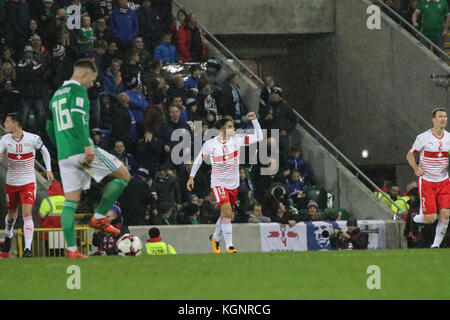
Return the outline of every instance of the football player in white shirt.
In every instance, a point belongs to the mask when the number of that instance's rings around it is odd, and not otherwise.
[[[445,109],[441,108],[436,108],[432,113],[433,128],[417,136],[415,143],[408,153],[406,158],[410,166],[413,168],[415,175],[419,177],[418,180],[420,203],[420,214],[413,218],[414,222],[418,223],[433,224],[437,218],[437,211],[439,210],[440,219],[436,227],[435,237],[431,248],[439,248],[440,245],[447,232],[450,213],[450,182],[448,174],[450,143],[450,133],[445,130],[447,123],[447,113]],[[414,156],[420,154],[420,162],[418,166]]]
[[[47,179],[50,183],[54,178],[51,169],[51,162],[50,155],[39,136],[22,130],[20,119],[16,113],[11,113],[7,115],[4,124],[6,134],[1,138],[0,145],[0,162],[3,158],[3,152],[7,150],[8,166],[8,170],[6,178],[6,196],[8,209],[8,213],[5,219],[5,241],[3,245],[1,257],[9,257],[9,252],[13,235],[13,229],[17,218],[19,203],[22,203],[22,212],[24,223],[24,228],[25,244],[24,257],[32,257],[31,249],[31,245],[33,237],[34,227],[32,216],[32,209],[35,199],[36,181],[34,164],[35,158],[35,150],[39,150],[42,153],[46,168]]]
[[[221,210],[221,215],[216,224],[216,228],[214,232],[210,237],[214,253],[220,253],[219,243],[222,233],[225,240],[228,254],[237,252],[232,243],[232,230],[231,221],[234,208],[236,203],[239,184],[239,161],[240,147],[246,145],[252,144],[262,140],[263,136],[261,128],[254,112],[247,113],[246,119],[252,121],[255,132],[253,135],[235,135],[234,122],[231,117],[225,117],[217,121],[216,128],[220,130],[220,135],[205,142],[202,147],[201,151],[196,158],[192,167],[189,179],[186,186],[189,192],[194,188],[194,178],[204,159],[209,156],[211,160],[212,169],[211,178],[211,189]]]

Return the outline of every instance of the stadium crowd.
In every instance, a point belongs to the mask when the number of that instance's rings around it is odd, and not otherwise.
[[[215,223],[221,213],[210,188],[210,166],[203,164],[195,179],[195,189],[190,193],[185,188],[193,162],[175,164],[171,157],[172,150],[182,140],[172,141],[171,136],[175,129],[183,129],[189,132],[193,141],[198,131],[203,134],[212,129],[219,118],[228,115],[233,117],[236,129],[250,126],[245,117],[249,111],[239,91],[240,75],[227,73],[216,58],[208,56],[205,40],[195,15],[182,9],[172,18],[172,5],[170,0],[119,0],[115,3],[108,0],[9,0],[0,2],[0,120],[9,112],[20,112],[24,129],[40,135],[50,150],[56,168],[56,150],[46,136],[45,123],[49,115],[48,105],[53,92],[71,77],[74,62],[84,56],[93,59],[99,71],[94,87],[88,90],[91,111],[90,124],[94,144],[112,153],[122,161],[131,173],[132,179],[119,200],[123,220],[126,226],[140,225]],[[312,173],[303,159],[298,146],[289,146],[289,135],[296,124],[292,109],[283,98],[283,91],[272,77],[266,77],[259,105],[259,118],[263,129],[279,129],[279,137],[267,136],[268,148],[273,142],[279,145],[279,159],[271,157],[269,162],[242,166],[240,172],[241,180],[234,222],[263,222],[276,221],[284,223],[325,219],[319,211],[326,208],[326,203],[312,200],[303,189],[315,185]],[[92,212],[104,185],[93,183],[91,189],[84,193],[78,212]],[[67,11],[71,5],[79,6],[81,14],[81,28],[70,29],[73,18]],[[279,166],[278,174],[260,175],[261,170],[271,166]],[[189,71],[188,75],[171,71],[170,65]],[[193,159],[193,148],[181,151]],[[202,130],[195,130],[194,121],[200,121]],[[331,219],[339,219],[340,215],[334,212]]]

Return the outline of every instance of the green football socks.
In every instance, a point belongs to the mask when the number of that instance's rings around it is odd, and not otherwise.
[[[64,235],[68,248],[76,247],[75,230],[75,212],[77,208],[78,204],[77,202],[69,200],[65,200],[61,218],[61,223]]]
[[[108,211],[119,197],[128,184],[128,181],[123,179],[115,178],[108,184],[103,194],[102,198],[98,207],[95,213],[103,216],[107,216],[106,215]]]

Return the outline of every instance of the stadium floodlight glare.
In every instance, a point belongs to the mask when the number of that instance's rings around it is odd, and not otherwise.
[[[361,154],[362,158],[367,159],[369,156],[369,151],[367,149],[363,149],[365,150],[362,150]]]

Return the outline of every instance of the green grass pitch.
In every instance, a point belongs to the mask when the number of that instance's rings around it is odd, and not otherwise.
[[[243,300],[354,299],[450,299],[450,276],[448,270],[450,263],[450,251],[445,249],[437,250],[386,250],[307,252],[244,253],[230,254],[183,254],[171,256],[107,257],[93,257],[83,260],[70,260],[62,258],[0,259],[0,299],[111,299],[192,300],[196,299]],[[372,264],[380,267],[381,289],[368,290],[367,279],[372,275],[367,273],[367,268]],[[69,265],[77,265],[80,269],[80,279],[81,289],[69,290],[66,285],[68,279],[71,275],[66,272]]]

